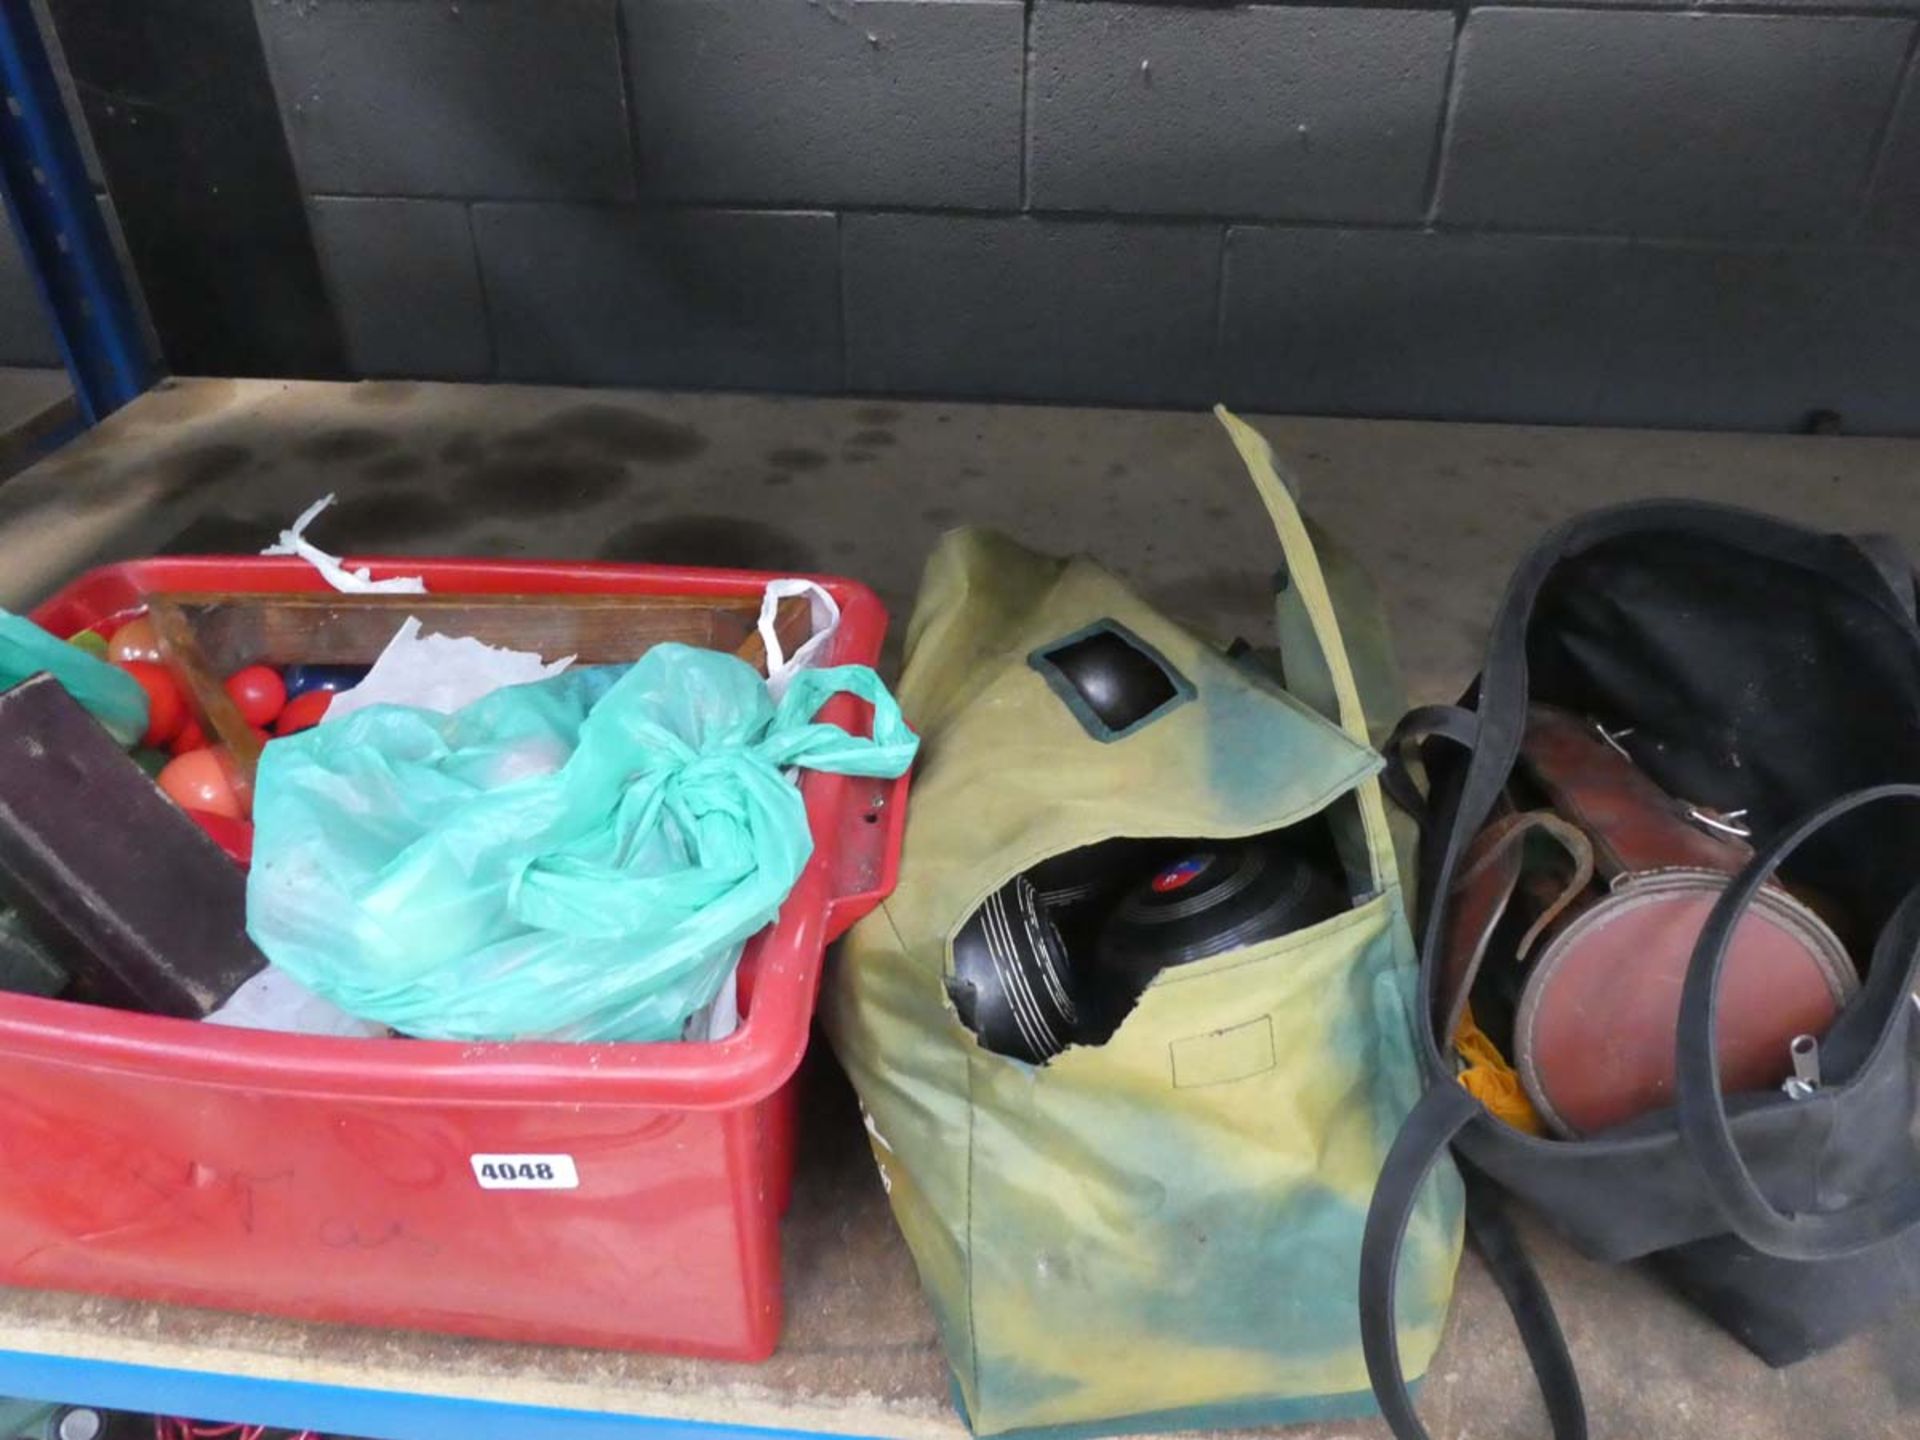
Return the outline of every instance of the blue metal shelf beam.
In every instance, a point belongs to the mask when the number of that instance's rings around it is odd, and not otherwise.
[[[46,45],[37,28],[29,0],[0,0],[0,192],[54,326],[85,422],[93,424],[149,388],[153,376],[136,311],[128,293],[59,92]]]
[[[232,1420],[379,1440],[823,1440],[817,1434],[520,1405],[408,1392],[363,1390],[283,1380],[184,1371],[66,1357],[0,1352],[0,1393],[106,1408],[177,1415],[215,1421]]]

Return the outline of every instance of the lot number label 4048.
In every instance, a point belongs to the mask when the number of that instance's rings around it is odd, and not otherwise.
[[[475,1154],[470,1157],[475,1176],[482,1189],[540,1190],[545,1189],[575,1189],[580,1184],[573,1156],[563,1154]]]

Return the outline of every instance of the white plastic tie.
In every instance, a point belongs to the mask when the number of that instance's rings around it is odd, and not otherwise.
[[[282,531],[276,544],[262,549],[263,556],[295,556],[312,565],[334,590],[350,594],[426,594],[427,590],[424,580],[418,577],[396,577],[374,581],[368,568],[349,569],[341,559],[306,541],[304,532],[337,498],[330,492],[301,514],[290,529]]]

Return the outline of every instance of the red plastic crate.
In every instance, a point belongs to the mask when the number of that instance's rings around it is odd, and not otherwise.
[[[638,1045],[487,1044],[281,1036],[0,993],[0,1282],[335,1321],[438,1330],[493,1338],[761,1359],[776,1347],[781,1317],[778,1233],[794,1162],[792,1077],[806,1048],[825,946],[893,888],[907,785],[808,772],[801,782],[816,850],[774,925],[750,943],[741,972],[742,1026],[724,1042]],[[166,591],[316,592],[323,582],[297,559],[155,559],[91,572],[38,609],[36,620],[67,634],[140,608],[146,595]],[[370,563],[376,575],[420,574],[437,593],[645,593],[730,596],[758,594],[767,575],[699,569],[411,559]],[[844,615],[829,663],[876,662],[887,616],[865,586],[822,577]],[[481,1189],[473,1155],[570,1155],[579,1187],[565,1190]],[[853,726],[862,708],[842,697],[824,717]]]

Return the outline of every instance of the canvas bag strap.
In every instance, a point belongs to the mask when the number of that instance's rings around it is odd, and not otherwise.
[[[1852,1254],[1920,1226],[1920,1167],[1893,1189],[1838,1210],[1790,1214],[1779,1211],[1758,1188],[1731,1134],[1715,1061],[1718,983],[1732,934],[1762,886],[1803,843],[1832,822],[1869,805],[1890,800],[1920,801],[1920,785],[1888,784],[1854,792],[1826,804],[1760,851],[1722,894],[1697,939],[1683,991],[1676,1036],[1676,1111],[1681,1135],[1729,1229],[1757,1250],[1786,1260],[1813,1261]],[[1914,1025],[1911,996],[1920,974],[1920,887],[1915,887],[1896,909],[1876,944],[1865,987],[1854,1003],[1868,1014],[1883,1014],[1882,1043]],[[1798,1103],[1827,1103],[1816,1097]]]
[[[1331,717],[1354,742],[1371,749],[1368,721],[1336,609],[1313,541],[1291,491],[1278,472],[1272,450],[1264,435],[1221,406],[1214,412],[1231,438],[1269,514],[1281,544],[1290,599],[1301,607],[1319,654],[1283,654],[1290,687],[1312,704],[1315,690],[1323,690],[1331,702]],[[1355,791],[1376,876],[1385,884],[1398,872],[1378,779],[1369,777]]]
[[[1399,1260],[1419,1195],[1461,1127],[1481,1113],[1478,1102],[1456,1083],[1430,1087],[1408,1117],[1387,1158],[1368,1213],[1361,1254],[1360,1318],[1368,1377],[1398,1440],[1427,1440],[1399,1364],[1396,1299]],[[1305,673],[1308,688],[1318,684],[1330,695],[1338,723],[1358,743],[1371,744],[1367,718],[1318,555],[1292,495],[1278,473],[1265,437],[1219,406],[1216,413],[1234,441],[1266,505],[1281,540],[1291,595],[1309,621],[1319,656],[1283,655],[1290,678]],[[1577,1376],[1545,1291],[1489,1186],[1469,1176],[1467,1228],[1514,1315],[1550,1413],[1555,1440],[1586,1440],[1586,1421]],[[1379,782],[1369,779],[1358,792],[1361,808],[1378,872],[1390,876],[1394,860]],[[1471,747],[1475,728],[1462,711],[1432,727]]]
[[[1462,1128],[1479,1114],[1479,1103],[1457,1083],[1432,1086],[1407,1118],[1385,1162],[1366,1221],[1360,1261],[1360,1316],[1363,1353],[1374,1393],[1395,1440],[1429,1440],[1400,1366],[1397,1326],[1397,1278],[1401,1253],[1418,1196]],[[1546,1406],[1555,1440],[1585,1440],[1588,1427],[1577,1374],[1550,1302],[1490,1182],[1463,1164],[1468,1232],[1513,1316]]]

